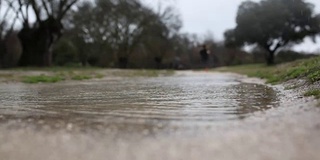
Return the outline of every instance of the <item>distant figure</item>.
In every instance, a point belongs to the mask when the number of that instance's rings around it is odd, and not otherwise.
[[[118,61],[119,63],[119,67],[122,69],[126,69],[128,64],[128,58],[124,57],[119,57]]]
[[[161,69],[162,59],[161,57],[155,57],[154,60],[156,63],[156,69]]]
[[[208,69],[209,54],[210,54],[209,50],[207,50],[206,45],[203,45],[201,50],[200,51],[201,61],[205,66],[206,69]]]

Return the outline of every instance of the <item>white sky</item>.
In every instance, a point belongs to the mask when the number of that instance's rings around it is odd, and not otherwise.
[[[235,20],[238,7],[244,0],[158,0],[158,1],[172,4],[176,5],[177,8],[181,15],[183,21],[183,25],[182,32],[194,33],[200,35],[204,35],[205,33],[212,32],[215,39],[219,41],[223,39],[223,33],[228,29],[234,28],[236,24]],[[304,44],[299,45],[293,48],[299,51],[313,52],[320,48],[320,38],[318,38],[318,42],[315,44],[308,39]],[[316,13],[320,13],[320,0],[306,0],[314,4]],[[155,6],[158,4],[156,0],[144,0],[149,4]],[[259,0],[251,0],[254,1],[261,1]]]

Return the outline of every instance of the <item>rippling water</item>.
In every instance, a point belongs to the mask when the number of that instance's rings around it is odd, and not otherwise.
[[[144,131],[151,128],[161,128],[162,132],[172,129],[172,125],[178,126],[192,126],[217,122],[243,119],[254,112],[267,109],[277,104],[277,93],[272,89],[266,86],[262,85],[242,83],[238,82],[236,78],[226,74],[211,74],[199,72],[187,72],[189,73],[166,77],[142,78],[143,77],[128,78],[119,78],[80,82],[71,82],[52,84],[40,84],[36,85],[16,84],[0,84],[0,114],[2,121],[18,119],[35,123],[46,124],[51,127],[56,127],[67,126],[71,124],[81,129],[86,128],[96,128],[100,130],[107,128],[116,128],[119,130],[140,130]]]

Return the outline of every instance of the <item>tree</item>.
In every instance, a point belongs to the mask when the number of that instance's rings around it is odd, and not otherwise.
[[[76,64],[78,61],[78,51],[73,42],[65,38],[61,38],[61,40],[54,46],[53,51],[53,61],[55,65],[59,65],[61,66],[71,64]]]
[[[159,3],[159,7],[156,12],[151,15],[153,15],[150,19],[152,23],[148,24],[144,29],[142,41],[145,45],[146,50],[153,59],[158,69],[162,68],[163,62],[167,59],[174,59],[176,55],[174,55],[176,46],[177,45],[176,40],[180,33],[179,33],[182,23],[179,16],[176,12],[174,8],[170,6],[162,9]]]
[[[22,51],[22,47],[19,39],[17,35],[16,31],[14,31],[14,26],[18,18],[19,17],[13,13],[16,12],[20,10],[22,8],[14,8],[16,1],[12,0],[2,0],[4,1],[0,1],[0,14],[2,14],[0,18],[0,67],[14,67],[17,65],[21,55]],[[11,16],[13,15],[14,17]]]
[[[8,2],[8,8],[14,11],[15,17],[22,21],[23,27],[19,33],[19,38],[22,44],[23,48],[23,52],[22,56],[20,60],[20,65],[25,66],[31,65],[44,66],[50,66],[52,59],[52,45],[60,38],[62,34],[63,26],[61,22],[67,13],[76,2],[81,0],[4,0]],[[36,22],[30,22],[30,17],[33,16],[36,18]],[[32,14],[28,11],[32,10]]]
[[[180,21],[172,8],[166,8],[157,12],[146,6],[139,0],[97,0],[93,2],[82,3],[78,8],[78,10],[72,13],[72,29],[75,34],[73,41],[77,43],[78,48],[84,47],[85,45],[86,51],[80,55],[84,65],[90,59],[95,59],[99,60],[109,58],[109,60],[103,61],[111,64],[115,64],[121,68],[126,68],[130,60],[135,59],[138,55],[137,59],[144,57],[152,57],[152,63],[154,58],[162,59],[164,54],[168,52],[169,49],[171,49],[170,42],[174,34],[178,34],[178,30],[180,29]],[[107,64],[99,64],[99,66],[111,66]],[[80,48],[80,52],[84,50]]]
[[[108,22],[103,22],[102,18],[109,16],[105,14],[97,14],[97,9],[93,2],[86,1],[88,2],[81,3],[77,6],[77,10],[71,12],[70,21],[71,24],[68,32],[70,32],[69,40],[73,41],[78,50],[79,59],[84,67],[86,66],[91,59],[99,59],[98,54],[105,53],[103,46],[108,45],[104,41],[103,34],[101,30],[105,28],[104,24],[108,24]],[[101,46],[103,43],[106,45]]]
[[[81,4],[78,11],[73,13],[73,22],[75,31],[77,35],[78,43],[87,44],[87,47],[91,46],[93,53],[87,53],[82,55],[84,61],[88,61],[90,57],[92,58],[97,57],[108,54],[113,55],[114,59],[124,61],[125,64],[121,64],[121,66],[126,67],[126,62],[128,58],[140,41],[143,29],[148,22],[148,9],[141,4],[139,0],[116,0],[112,1],[100,0],[96,0],[94,4],[89,2]]]
[[[242,3],[239,7],[236,20],[237,25],[235,29],[232,29],[225,32],[225,39],[227,47],[234,47],[255,44],[267,51],[266,60],[268,65],[274,64],[274,58],[276,53],[283,47],[291,43],[301,43],[305,37],[310,37],[314,38],[320,31],[320,15],[315,14],[313,5],[302,0],[263,0],[259,3],[248,1]]]

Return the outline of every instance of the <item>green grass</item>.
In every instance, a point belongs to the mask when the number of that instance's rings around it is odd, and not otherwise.
[[[55,83],[63,80],[65,79],[59,76],[52,76],[40,75],[38,76],[24,76],[23,78],[23,82],[26,83],[34,84],[35,83]]]
[[[108,70],[99,68],[89,67],[82,68],[76,67],[63,67],[41,68],[36,68],[30,67],[28,68],[17,68],[6,70],[11,72],[0,75],[1,81],[18,81],[26,83],[53,83],[66,80],[77,80],[75,81],[87,80],[95,78],[100,79],[106,76],[121,77],[149,77],[170,76],[175,73],[174,70],[112,70]],[[31,74],[33,76],[28,76]],[[11,78],[14,74],[15,76]]]
[[[30,72],[39,71],[47,73],[45,74],[50,76],[39,75],[35,76],[22,76],[17,80],[26,83],[41,83],[39,82],[46,83],[53,83],[65,80],[78,80],[76,81],[86,80],[94,78],[103,78],[105,75],[98,73],[103,68],[93,67],[83,67],[79,66],[71,67],[70,66],[66,67],[52,66],[54,67],[45,67],[41,68],[37,67],[31,67],[15,68],[7,70],[13,72],[17,71],[21,72],[21,71],[26,73]]]
[[[320,90],[319,89],[315,89],[313,90],[308,91],[303,95],[309,97],[311,96],[314,96],[315,98],[320,99]]]
[[[320,79],[320,70],[313,72],[308,75],[308,78],[313,82],[319,81]]]
[[[75,80],[79,81],[84,80],[88,80],[94,78],[103,78],[104,76],[105,75],[94,73],[96,72],[76,72],[70,70],[70,71],[49,72],[47,72],[51,75],[45,75],[27,76],[23,76],[21,79],[22,82],[27,83],[54,83],[65,80]]]
[[[305,79],[312,84],[316,82],[320,81],[320,57],[313,58],[300,60],[294,62],[272,66],[268,66],[260,64],[254,65],[244,65],[240,66],[228,67],[219,68],[213,71],[232,72],[247,75],[250,77],[256,77],[266,79],[267,83],[276,84],[287,81],[293,79]],[[318,99],[320,99],[320,89],[311,89],[305,93],[304,96],[313,96]],[[286,89],[294,89],[300,86],[289,86],[291,87],[286,87]]]
[[[84,67],[79,66],[73,67],[69,67],[57,66],[54,66],[50,67],[21,67],[9,69],[7,70],[11,71],[9,70],[16,71],[46,71],[55,72],[59,72],[72,71],[70,72],[77,71],[87,71],[100,70],[103,68],[95,67],[90,67],[92,66]]]
[[[316,82],[320,80],[320,57],[315,57],[317,58],[313,58],[305,60],[301,60],[289,63],[273,66],[267,66],[262,64],[254,65],[247,65],[230,67],[218,68],[217,71],[229,72],[233,72],[247,75],[251,77],[257,77],[262,78],[267,80],[267,83],[275,84],[287,81],[291,79],[300,78],[304,78],[311,82],[312,83]]]

